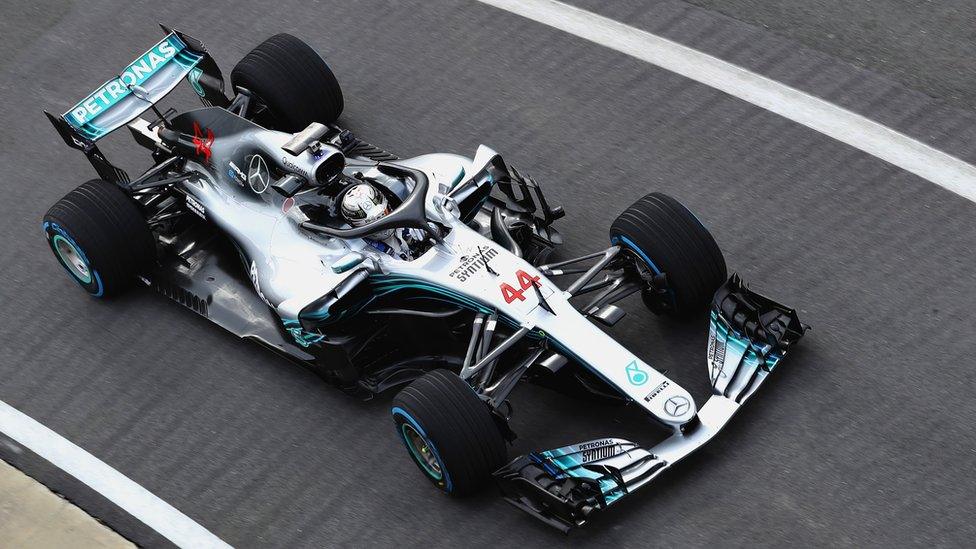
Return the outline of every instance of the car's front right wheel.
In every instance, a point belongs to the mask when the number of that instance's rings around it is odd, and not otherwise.
[[[675,199],[662,193],[655,192],[645,196],[626,209],[612,224],[610,232],[611,242],[622,247],[625,254],[631,258],[635,267],[646,280],[654,281],[643,294],[645,303],[653,310],[677,317],[688,317],[706,308],[717,290],[727,279],[726,264],[722,253],[709,231],[691,211]]]
[[[398,393],[393,400],[392,414],[398,435],[406,447],[411,458],[424,475],[438,488],[452,495],[464,495],[472,493],[486,485],[491,479],[491,474],[505,464],[507,451],[505,441],[486,403],[482,401],[469,385],[455,374],[446,370],[434,370],[417,379]]]

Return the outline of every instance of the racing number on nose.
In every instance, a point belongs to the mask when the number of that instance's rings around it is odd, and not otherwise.
[[[508,283],[500,283],[500,289],[503,297],[508,305],[516,300],[525,301],[524,291],[539,283],[540,276],[532,276],[522,270],[516,271],[517,282],[520,288],[517,290]]]

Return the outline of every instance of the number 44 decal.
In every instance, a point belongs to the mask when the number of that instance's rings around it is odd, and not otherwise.
[[[516,300],[525,301],[525,291],[530,288],[539,283],[540,276],[532,276],[522,270],[518,270],[516,274],[519,290],[507,283],[500,283],[500,289],[503,297],[508,305]]]

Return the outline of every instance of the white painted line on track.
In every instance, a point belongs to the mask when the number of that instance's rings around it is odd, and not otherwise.
[[[90,487],[151,528],[180,547],[193,548],[230,548],[231,546],[185,515],[141,486],[60,435],[0,400],[0,433],[4,434]]]
[[[729,94],[815,130],[914,174],[976,203],[976,167],[888,127],[834,104],[684,45],[591,12],[553,0],[477,0],[482,3],[496,7],[577,36],[665,69]]]

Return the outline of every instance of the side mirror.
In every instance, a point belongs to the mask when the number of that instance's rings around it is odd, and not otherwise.
[[[297,193],[305,184],[305,179],[293,174],[288,174],[283,177],[271,185],[272,188],[280,194],[286,197],[290,197]]]

